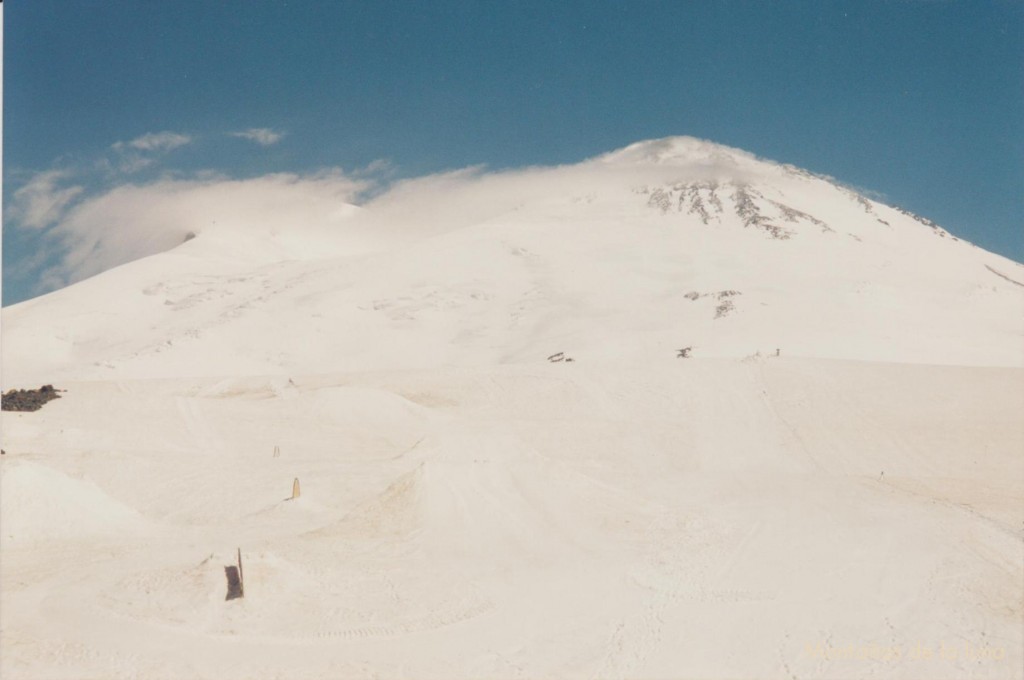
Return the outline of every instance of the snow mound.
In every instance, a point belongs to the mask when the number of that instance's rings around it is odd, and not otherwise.
[[[6,543],[16,544],[55,540],[90,540],[104,538],[115,538],[142,532],[148,523],[137,511],[115,500],[90,481],[76,479],[43,465],[18,460],[7,465],[0,482],[0,534]]]
[[[398,477],[385,489],[374,497],[361,504],[339,521],[329,526],[309,532],[309,536],[321,536],[357,538],[388,536],[403,536],[411,533],[422,526],[423,502],[423,464],[415,469]]]

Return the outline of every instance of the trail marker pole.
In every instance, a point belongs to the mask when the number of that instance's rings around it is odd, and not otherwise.
[[[242,566],[242,559],[241,557],[240,546],[237,550],[238,569],[239,581],[239,597],[244,597],[244,576]]]

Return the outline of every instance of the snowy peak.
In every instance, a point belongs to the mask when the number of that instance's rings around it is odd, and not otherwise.
[[[933,222],[902,209],[881,204],[825,175],[816,174],[794,166],[763,159],[745,151],[689,136],[676,136],[639,142],[598,157],[592,163],[630,173],[646,181],[634,187],[636,192],[647,198],[647,205],[665,215],[680,213],[693,217],[703,225],[722,224],[732,217],[743,227],[759,231],[774,239],[787,240],[806,230],[820,233],[843,233],[861,241],[864,235],[864,222],[892,231],[893,216],[898,214],[926,227],[933,235],[955,241],[959,240]]]
[[[599,156],[598,161],[610,164],[651,164],[668,166],[715,165],[724,169],[759,163],[765,163],[746,151],[688,136],[675,136],[638,142],[621,149]]]

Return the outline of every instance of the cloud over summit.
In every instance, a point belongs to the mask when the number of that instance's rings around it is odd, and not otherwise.
[[[339,172],[322,172],[311,175],[275,174],[242,180],[205,176],[195,179],[162,179],[143,185],[125,184],[80,202],[47,230],[46,235],[60,255],[57,264],[44,271],[40,278],[48,290],[65,286],[124,263],[170,249],[183,242],[188,234],[211,234],[224,244],[225,252],[241,257],[251,246],[249,237],[261,233],[281,233],[286,241],[288,232],[327,228],[343,216],[365,184],[348,178]]]
[[[70,202],[84,190],[81,186],[60,187],[60,181],[68,178],[70,173],[62,170],[52,170],[36,174],[23,186],[13,193],[14,201],[10,209],[11,215],[22,227],[33,229],[43,229],[57,222]]]

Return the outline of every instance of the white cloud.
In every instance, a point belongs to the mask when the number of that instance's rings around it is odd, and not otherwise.
[[[155,155],[162,154],[193,142],[193,137],[183,134],[165,131],[156,133],[148,133],[127,142],[119,141],[110,146],[116,154],[113,160],[102,159],[96,164],[111,173],[129,174],[137,172],[156,163]]]
[[[350,207],[351,201],[367,186],[334,170],[313,175],[274,174],[248,180],[234,180],[217,177],[185,180],[165,179],[143,185],[123,185],[80,203],[48,232],[61,252],[58,264],[42,272],[38,278],[48,290],[61,287],[127,262],[164,251],[181,244],[189,233],[210,236],[228,257],[242,257],[252,249],[314,243],[317,230],[328,230]],[[268,233],[281,234],[276,240],[249,237]],[[297,231],[304,233],[290,240],[287,235]]]
[[[618,166],[595,162],[576,165],[548,167],[534,167],[490,172],[479,166],[399,181],[366,203],[365,222],[385,226],[393,225],[422,235],[452,230],[508,216],[511,220],[518,210],[527,205],[542,205],[549,202],[554,186],[564,196],[599,196],[614,193],[624,187],[646,184],[654,185],[677,179],[678,171],[672,167],[657,167],[643,171],[632,165]]]
[[[36,174],[23,186],[14,192],[11,214],[17,226],[32,229],[42,229],[55,223],[60,219],[69,203],[84,190],[81,186],[60,187],[60,182],[71,175],[67,171],[53,170]]]
[[[117,164],[117,170],[123,173],[132,173],[137,172],[155,163],[155,159],[138,154],[133,153],[124,155],[119,160]]]
[[[274,144],[281,140],[284,134],[272,130],[268,128],[251,128],[246,130],[228,133],[232,136],[246,139],[254,142],[262,146],[269,146]]]
[[[155,133],[147,133],[128,142],[118,142],[111,146],[116,150],[121,151],[129,148],[149,152],[166,152],[193,142],[192,136],[166,131]]]

